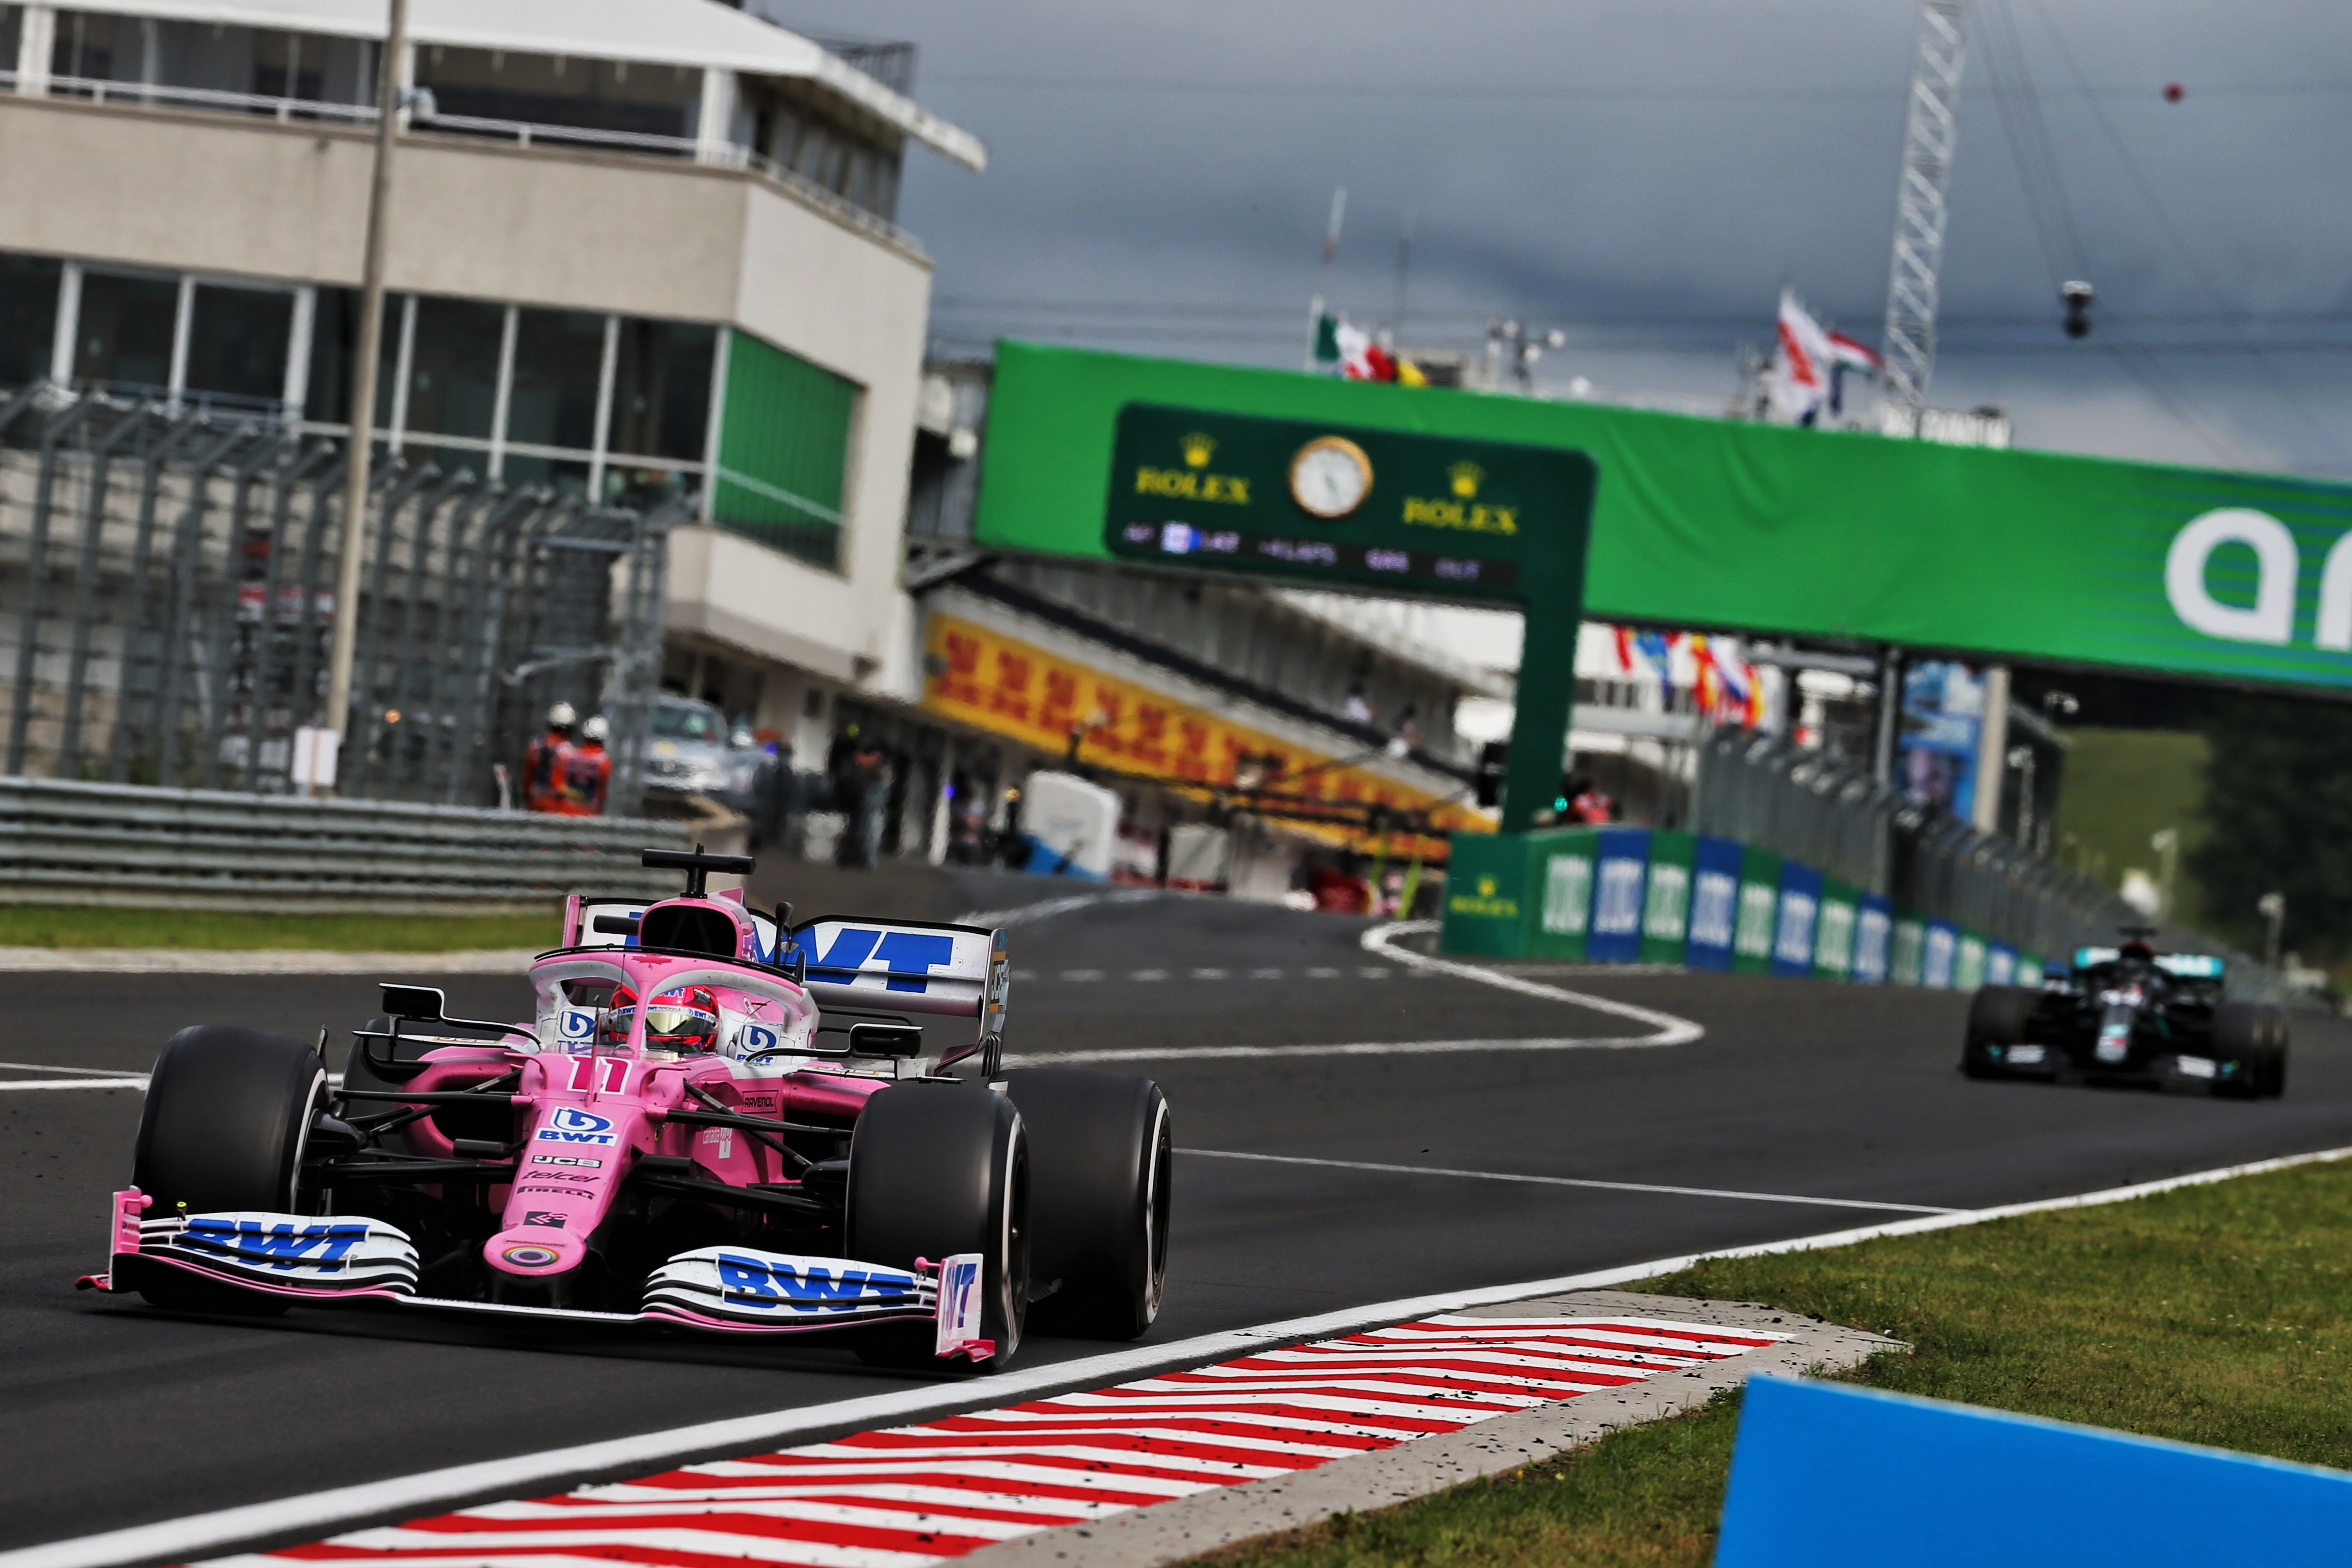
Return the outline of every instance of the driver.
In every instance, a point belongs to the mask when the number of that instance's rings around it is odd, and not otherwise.
[[[705,986],[677,987],[656,994],[646,1006],[646,1047],[688,1054],[709,1054],[716,1049],[720,1020],[715,992]],[[625,1044],[634,1022],[638,998],[625,985],[616,990],[603,1023],[606,1045]]]

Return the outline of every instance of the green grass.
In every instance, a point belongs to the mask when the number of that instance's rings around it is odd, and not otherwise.
[[[2181,867],[2175,884],[2173,919],[2194,925],[2203,917],[2202,891],[2186,868],[2188,850],[2205,835],[2203,807],[2208,742],[2200,733],[2086,728],[2067,731],[2074,743],[2064,761],[2055,843],[2057,858],[2111,889],[2118,888],[2126,868],[2139,868],[2160,881],[2161,863],[2149,840],[2159,830],[2171,826],[2181,832]]]
[[[1845,1376],[1864,1385],[2352,1469],[2352,1324],[2342,1306],[2352,1287],[2352,1166],[2325,1164],[2122,1203],[1821,1251],[1708,1262],[1633,1289],[1762,1301],[1908,1341],[1915,1352],[1881,1354]],[[1290,1568],[1354,1565],[1702,1565],[1709,1562],[1736,1426],[1738,1398],[1726,1395],[1684,1416],[1613,1435],[1568,1458],[1375,1513],[1349,1517],[1218,1552],[1207,1561]]]
[[[110,908],[0,905],[0,946],[239,950],[277,949],[387,952],[446,952],[481,949],[548,949],[560,940],[561,912],[554,907],[541,913],[442,916],[352,914],[299,915]]]

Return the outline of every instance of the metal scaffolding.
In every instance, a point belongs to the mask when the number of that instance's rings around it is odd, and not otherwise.
[[[1921,0],[1915,69],[1908,99],[1884,340],[1883,427],[1889,435],[1917,436],[1934,364],[1940,272],[1962,69],[1966,61],[1965,0]]]
[[[272,795],[292,794],[296,731],[324,727],[327,651],[334,622],[343,456],[334,442],[308,442],[270,420],[32,385],[0,403],[0,668],[13,673],[0,773]],[[546,707],[558,700],[609,715],[614,764],[608,811],[635,816],[660,667],[667,532],[690,511],[687,497],[647,514],[488,484],[467,471],[391,462],[375,476],[358,607],[359,661],[336,792],[347,797],[467,806],[498,805]]]

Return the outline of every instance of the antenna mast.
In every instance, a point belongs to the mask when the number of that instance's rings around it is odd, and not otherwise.
[[[1934,363],[1940,271],[1961,73],[1966,59],[1965,0],[1921,0],[1915,70],[1908,100],[1883,349],[1885,365],[1881,426],[1889,435],[1917,436]]]

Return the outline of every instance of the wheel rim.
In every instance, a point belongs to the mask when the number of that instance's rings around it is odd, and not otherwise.
[[[291,1155],[284,1186],[288,1213],[301,1214],[300,1187],[309,1138],[326,1089],[323,1065],[314,1076],[296,1128]]]
[[[1005,1330],[996,1355],[1000,1363],[1009,1358],[1019,1342],[1024,1323],[1029,1287],[1029,1242],[1027,1224],[1028,1172],[1024,1129],[1016,1121],[1009,1148],[1004,1194],[1000,1224],[1000,1312]]]
[[[1166,1101],[1161,1099],[1156,1106],[1152,1136],[1149,1147],[1144,1208],[1145,1236],[1144,1259],[1146,1270],[1144,1300],[1146,1326],[1155,1318],[1160,1306],[1166,1274],[1170,1212],[1172,1200],[1172,1137]]]

